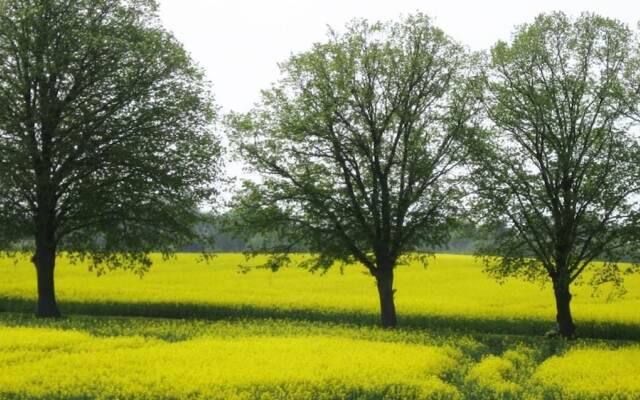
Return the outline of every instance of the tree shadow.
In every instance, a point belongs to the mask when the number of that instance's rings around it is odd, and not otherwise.
[[[245,304],[213,304],[191,303],[147,302],[80,301],[60,301],[59,305],[63,314],[114,317],[133,317],[212,320],[275,320],[298,321],[353,325],[360,326],[378,326],[380,317],[375,313],[333,309],[291,308],[263,307]],[[433,331],[472,335],[479,334],[542,336],[553,328],[555,324],[551,320],[531,318],[491,318],[449,315],[411,314],[399,314],[398,327],[409,329],[422,329]],[[621,340],[640,340],[640,325],[609,322],[585,321],[577,321],[579,337],[585,338]],[[36,300],[11,297],[0,297],[0,312],[33,314],[36,308]]]

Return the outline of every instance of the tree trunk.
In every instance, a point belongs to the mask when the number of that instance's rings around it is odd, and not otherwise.
[[[397,323],[394,295],[395,291],[393,288],[393,268],[389,268],[380,271],[376,276],[376,281],[379,295],[381,312],[381,323],[383,328],[388,328],[390,329],[396,327]]]
[[[575,327],[571,313],[570,305],[572,296],[569,288],[569,284],[562,281],[556,281],[554,284],[554,290],[557,314],[556,316],[558,331],[561,336],[567,339],[575,339]]]
[[[55,294],[54,277],[56,251],[55,244],[50,240],[40,238],[36,240],[36,250],[33,259],[37,274],[38,295],[37,312],[37,316],[41,318],[56,318],[61,316],[57,306]]]

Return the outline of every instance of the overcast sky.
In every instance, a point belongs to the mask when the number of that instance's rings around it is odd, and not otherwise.
[[[514,0],[510,1],[488,0],[473,1],[449,0],[317,0],[160,0],[161,17],[165,25],[185,46],[192,56],[205,70],[214,87],[216,101],[224,110],[247,111],[258,98],[260,90],[266,88],[278,78],[277,63],[286,60],[291,53],[307,50],[314,42],[325,40],[328,25],[338,29],[354,18],[366,18],[370,20],[384,20],[395,19],[400,15],[418,11],[428,14],[440,28],[455,39],[475,50],[488,48],[498,39],[508,39],[515,25],[530,21],[539,13],[560,9],[568,14],[577,15],[583,11],[591,11],[602,15],[619,19],[635,27],[640,19],[640,0]]]

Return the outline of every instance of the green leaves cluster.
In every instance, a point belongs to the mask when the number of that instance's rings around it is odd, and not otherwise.
[[[311,268],[328,268],[336,260],[346,262],[359,261],[373,273],[380,269],[392,268],[401,256],[422,245],[436,245],[447,243],[448,229],[459,210],[460,190],[455,184],[455,171],[464,157],[463,139],[470,133],[470,122],[477,111],[469,89],[469,59],[463,48],[451,40],[424,15],[417,15],[395,23],[373,23],[354,21],[343,34],[331,30],[328,42],[315,45],[312,50],[293,56],[281,66],[283,78],[264,94],[262,103],[249,114],[234,114],[229,117],[230,132],[244,158],[261,177],[260,184],[248,183],[236,203],[238,218],[258,232],[277,231],[277,240],[254,250],[285,254],[293,249],[303,249],[319,254]]]
[[[220,145],[210,128],[216,113],[207,82],[179,42],[160,25],[156,12],[157,3],[150,0],[8,0],[0,3],[0,185],[0,244],[6,248],[44,234],[52,244],[79,257],[90,256],[97,266],[125,266],[145,269],[150,263],[147,253],[153,250],[169,251],[196,237],[193,228],[200,205],[213,199],[216,191],[213,185],[220,173]]]
[[[361,263],[377,278],[383,315],[396,312],[385,304],[392,296],[392,269],[404,256],[421,247],[446,245],[451,229],[469,214],[493,234],[480,251],[488,271],[498,278],[516,275],[533,280],[552,280],[557,303],[559,330],[564,337],[573,337],[575,332],[570,311],[570,287],[594,261],[604,260],[591,276],[592,285],[609,283],[620,289],[624,274],[638,267],[621,267],[620,261],[640,261],[640,151],[637,128],[640,100],[640,49],[637,35],[621,22],[586,13],[573,20],[560,12],[537,17],[533,23],[518,27],[510,43],[498,42],[488,55],[468,53],[420,14],[395,23],[352,22],[343,33],[330,32],[329,40],[282,63],[282,79],[270,90],[263,92],[263,101],[249,114],[229,116],[228,125],[243,158],[261,178],[259,182],[248,183],[236,201],[236,218],[263,235],[272,232],[273,243],[265,242],[255,252],[270,251],[273,255],[268,266],[276,269],[287,262],[290,251],[304,249],[318,255],[309,268],[328,268],[336,261]]]
[[[519,26],[511,43],[499,42],[492,50],[487,75],[487,113],[491,131],[474,160],[473,182],[477,188],[477,204],[484,216],[500,233],[498,239],[484,248],[482,252],[504,257],[486,257],[488,270],[497,275],[523,275],[530,278],[547,277],[573,282],[593,260],[609,260],[597,281],[617,282],[616,263],[623,260],[638,260],[640,175],[639,150],[630,111],[640,103],[638,80],[631,79],[638,61],[637,42],[634,32],[619,22],[587,13],[572,21],[562,13],[539,16],[532,24]]]

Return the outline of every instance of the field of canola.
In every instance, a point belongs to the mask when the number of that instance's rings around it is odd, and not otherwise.
[[[194,255],[182,255],[156,264],[142,280],[129,272],[114,272],[98,278],[83,266],[72,266],[62,259],[57,270],[57,289],[61,310],[70,317],[55,322],[33,319],[35,280],[33,267],[25,261],[0,260],[0,399],[70,399],[87,398],[110,399],[205,399],[360,399],[489,399],[493,398],[640,399],[640,277],[631,277],[627,283],[628,294],[622,299],[607,299],[606,292],[594,297],[587,286],[576,288],[574,313],[582,339],[572,343],[542,336],[553,327],[553,300],[549,288],[513,280],[500,285],[483,275],[480,265],[469,256],[440,255],[425,269],[420,265],[399,266],[396,282],[400,330],[386,331],[377,328],[377,297],[372,279],[356,266],[318,276],[293,268],[274,273],[260,269],[241,275],[236,266],[243,261],[242,255],[224,254],[203,265]]]

